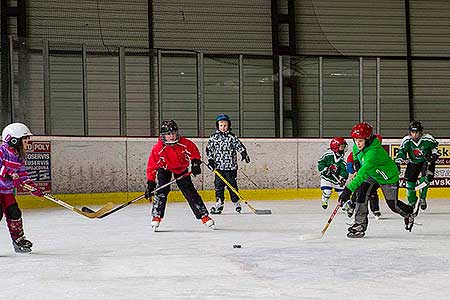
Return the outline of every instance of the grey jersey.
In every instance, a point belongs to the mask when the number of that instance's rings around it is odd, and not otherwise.
[[[221,170],[235,170],[238,168],[237,161],[237,152],[241,153],[247,150],[239,139],[232,133],[228,131],[224,133],[217,130],[215,133],[210,136],[206,149],[206,153],[209,159],[213,159],[215,161],[216,169]]]

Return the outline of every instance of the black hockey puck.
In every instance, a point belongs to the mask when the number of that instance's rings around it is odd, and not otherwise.
[[[234,243],[233,248],[241,248],[241,245],[239,244],[235,244]]]
[[[92,213],[95,212],[91,209],[87,207],[82,207],[82,209],[81,210],[86,213]]]

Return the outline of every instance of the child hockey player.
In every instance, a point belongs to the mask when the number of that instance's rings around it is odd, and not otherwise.
[[[228,115],[224,114],[219,114],[216,118],[216,132],[211,135],[208,141],[206,149],[206,153],[208,157],[208,164],[211,169],[215,169],[238,191],[237,178],[237,171],[238,167],[237,160],[237,152],[239,152],[241,156],[241,161],[250,162],[250,158],[243,143],[231,132],[231,121]],[[224,197],[225,184],[216,174],[214,183],[215,187],[216,204],[210,210],[210,214],[221,214],[223,210],[225,195]],[[239,214],[242,209],[239,197],[228,187],[232,203],[235,205],[235,209]]]
[[[373,192],[369,197],[370,210],[371,210],[376,219],[379,219],[381,216],[379,205],[379,199],[377,191],[378,188],[375,188],[371,191]],[[361,166],[361,162],[355,160],[353,156],[353,152],[350,153],[347,159],[346,169],[349,174],[354,174],[358,171]],[[347,209],[347,213],[350,218],[353,214],[354,210],[357,199],[356,200],[357,193],[353,193],[351,200]],[[382,138],[380,134],[375,134],[375,136],[382,144]]]
[[[343,158],[347,147],[347,143],[343,137],[336,137],[330,140],[330,150],[328,150],[322,155],[318,161],[318,171],[320,172],[321,178],[320,186],[322,191],[322,208],[327,209],[329,200],[331,196],[333,187],[340,196],[348,176],[345,162]]]
[[[419,121],[412,121],[409,126],[409,134],[403,138],[397,155],[395,160],[398,165],[405,163],[407,164],[405,172],[408,201],[410,205],[415,206],[417,199],[417,195],[415,189],[417,180],[420,174],[419,184],[426,181],[426,186],[419,191],[419,204],[421,209],[425,210],[427,207],[426,197],[429,185],[434,177],[436,162],[439,156],[438,153],[438,142],[429,134],[423,134],[423,124]]]
[[[398,200],[398,185],[399,175],[397,167],[395,163],[389,156],[387,152],[382,148],[381,143],[373,134],[372,126],[365,122],[356,124],[352,129],[351,135],[355,143],[352,150],[356,160],[362,162],[361,167],[358,171],[356,176],[348,183],[339,197],[339,202],[342,207],[350,198],[352,193],[357,193],[357,201],[355,211],[355,221],[353,225],[349,227],[347,237],[352,238],[359,238],[364,237],[368,224],[368,199],[375,189],[380,185],[388,206],[392,211],[401,215],[404,219],[406,230],[411,231],[414,221],[413,208],[410,206]]]
[[[209,217],[207,209],[202,199],[193,184],[190,176],[182,176],[188,172],[189,162],[191,163],[191,171],[194,176],[201,174],[201,162],[198,147],[190,140],[178,134],[178,127],[175,121],[171,120],[162,122],[160,130],[160,136],[157,142],[153,147],[150,154],[146,171],[147,175],[147,189],[146,194],[148,195],[157,188],[156,177],[159,187],[171,181],[172,175],[176,178],[183,177],[177,181],[177,184],[188,203],[196,218],[200,220],[208,227],[214,229],[214,221]],[[170,189],[170,185],[157,192],[153,200],[152,215],[152,220],[151,224],[153,231],[156,231],[164,217],[167,199]]]
[[[14,195],[14,189],[25,183],[35,188],[32,194],[36,196],[42,197],[43,193],[36,185],[33,181],[29,179],[25,166],[25,150],[32,134],[28,127],[21,123],[12,123],[4,128],[2,134],[2,140],[3,142],[0,148],[0,221],[4,213],[7,225],[12,239],[12,243],[15,251],[19,253],[26,253],[31,252],[32,242],[25,238],[23,227],[22,214]]]

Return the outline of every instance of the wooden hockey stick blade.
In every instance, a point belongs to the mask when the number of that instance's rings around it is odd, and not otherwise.
[[[324,236],[323,235],[322,233],[307,233],[309,234],[305,234],[301,236],[300,237],[301,240],[311,240],[320,239]]]
[[[307,234],[300,236],[300,239],[303,240],[309,240],[318,239],[322,238],[330,225],[337,213],[340,208],[339,204],[337,204],[330,216],[327,222],[323,228],[320,233],[313,233]]]
[[[217,175],[229,188],[233,193],[237,195],[241,201],[245,203],[253,213],[260,215],[266,214],[270,214],[272,213],[271,210],[258,210],[251,206],[242,196],[223,176],[215,169],[211,168],[208,164],[203,161],[201,162],[206,165],[210,171],[211,171]]]
[[[250,210],[252,210],[253,213],[261,215],[268,214],[272,214],[271,210],[266,210],[256,209],[249,204],[248,202],[244,201],[244,203],[248,206]]]
[[[83,206],[81,210],[74,208],[74,211],[83,215],[90,218],[97,218],[100,216],[113,209],[114,206],[112,202],[109,202],[106,204],[98,210],[96,211],[93,210],[88,207]]]

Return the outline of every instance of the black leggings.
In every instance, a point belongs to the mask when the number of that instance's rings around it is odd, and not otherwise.
[[[201,197],[193,184],[190,176],[185,176],[177,181],[177,184],[180,190],[187,201],[196,218],[201,219],[203,215],[208,215],[207,209]],[[167,200],[167,197],[170,191],[170,186],[167,186],[159,191],[155,196],[153,202],[152,212],[152,216],[158,216],[162,218],[164,217]],[[179,174],[175,174],[165,169],[159,168],[157,172],[158,186],[161,186],[171,181],[172,175],[176,178],[180,177],[188,171],[187,169],[183,172]]]

